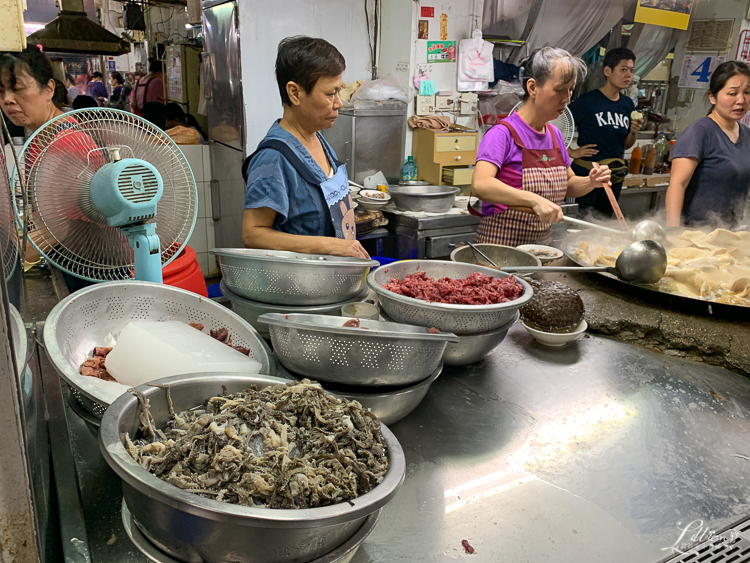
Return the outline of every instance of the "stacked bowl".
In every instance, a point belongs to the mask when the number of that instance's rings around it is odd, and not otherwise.
[[[268,325],[273,347],[278,360],[292,379],[310,378],[320,382],[325,389],[351,400],[356,400],[369,409],[385,424],[393,424],[414,410],[442,371],[442,358],[449,343],[457,343],[459,338],[452,334],[436,332],[423,327],[368,320],[329,316],[297,314],[265,314],[257,320]]]
[[[265,339],[270,337],[267,326],[258,322],[258,317],[267,313],[330,315],[338,313],[343,305],[364,300],[369,293],[366,283],[367,272],[379,263],[371,260],[289,252],[251,249],[214,249],[210,252],[218,257],[223,279],[221,285],[222,292],[232,303],[234,311],[252,325]]]
[[[515,279],[523,288],[521,296],[513,301],[484,305],[465,305],[429,302],[395,293],[383,287],[394,279],[403,280],[409,275],[423,272],[433,279],[449,278],[454,279],[463,279],[476,272],[504,279],[510,275],[491,268],[457,262],[412,260],[399,262],[378,268],[368,275],[368,285],[378,296],[383,316],[396,322],[436,329],[458,335],[458,342],[449,343],[443,356],[444,364],[452,366],[460,366],[475,363],[487,357],[504,339],[508,331],[519,319],[519,309],[531,299],[533,291],[530,285],[520,277]]]

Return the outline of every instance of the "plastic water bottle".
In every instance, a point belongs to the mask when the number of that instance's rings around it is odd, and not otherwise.
[[[404,164],[402,168],[402,181],[412,181],[417,180],[417,165],[413,161],[413,157],[410,155],[407,160]]]

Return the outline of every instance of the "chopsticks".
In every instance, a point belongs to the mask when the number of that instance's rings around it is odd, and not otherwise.
[[[603,183],[603,187],[612,207],[616,217],[621,226],[624,231],[627,231],[628,229],[627,223],[617,201],[617,200],[611,188],[611,182]],[[599,163],[593,162],[592,163],[594,170],[598,170],[600,167]]]

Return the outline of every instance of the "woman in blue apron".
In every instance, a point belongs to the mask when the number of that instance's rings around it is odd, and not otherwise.
[[[342,105],[339,95],[346,62],[337,49],[323,39],[299,36],[283,39],[279,45],[276,63],[276,75],[283,106],[283,117],[273,124],[255,152],[246,159],[243,167],[246,189],[242,234],[244,247],[368,258],[368,254],[357,240],[353,208],[345,166],[337,160],[334,152],[319,132],[332,126]]]

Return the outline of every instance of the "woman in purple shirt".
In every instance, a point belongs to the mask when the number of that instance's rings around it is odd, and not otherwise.
[[[561,221],[563,214],[560,206],[566,197],[581,197],[610,179],[610,171],[607,166],[594,167],[587,177],[577,177],[570,168],[571,161],[560,131],[548,123],[561,115],[570,101],[577,79],[586,73],[584,62],[561,49],[546,47],[533,52],[523,64],[524,105],[514,114],[487,132],[479,146],[476,165],[472,180],[472,194],[482,201],[482,218],[474,241],[514,246],[525,244],[550,244],[552,236],[551,224]]]

